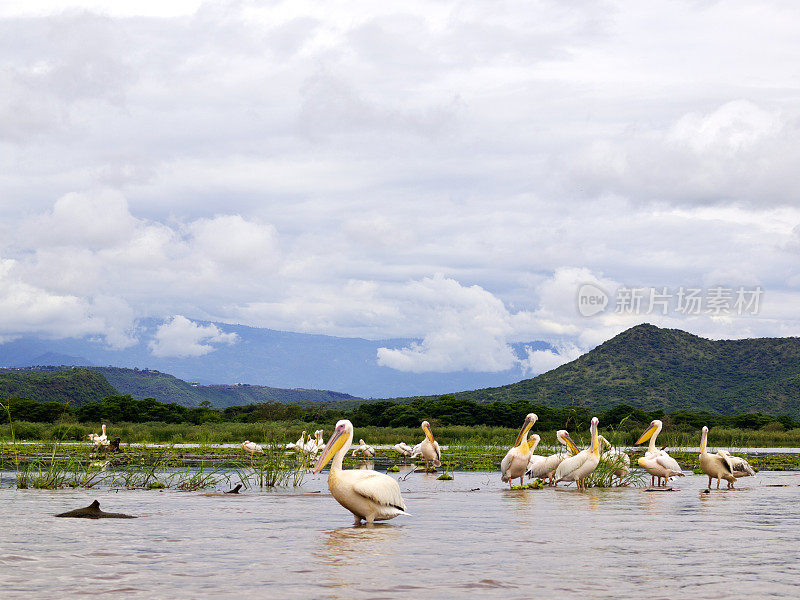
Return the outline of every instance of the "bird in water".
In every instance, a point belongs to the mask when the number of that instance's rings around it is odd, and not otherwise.
[[[375,452],[373,447],[367,445],[363,439],[359,439],[359,446],[353,450],[352,455],[355,456],[360,453],[363,458],[368,460],[374,457]]]
[[[637,445],[645,441],[649,440],[649,445],[644,457],[638,459],[638,465],[651,474],[651,485],[652,487],[654,478],[658,478],[658,486],[662,485],[661,480],[663,479],[663,485],[666,486],[668,479],[675,476],[684,476],[682,469],[675,459],[670,456],[665,450],[659,450],[656,446],[656,440],[658,435],[662,429],[663,425],[661,421],[657,419],[652,421],[648,428],[635,443]]]
[[[425,435],[425,437],[421,443],[414,447],[412,458],[420,454],[426,460],[426,472],[433,470],[441,465],[441,450],[439,444],[433,437],[428,420],[422,422],[421,427]],[[430,468],[432,463],[433,469]]]
[[[400,442],[393,447],[403,458],[403,465],[407,464],[407,459],[413,455],[415,449],[408,445],[403,442]]]
[[[251,456],[257,453],[264,453],[262,446],[257,444],[254,442],[247,440],[240,444],[243,449],[249,452]]]
[[[600,461],[599,442],[597,429],[599,422],[598,417],[593,417],[590,424],[591,440],[590,447],[579,452],[574,456],[567,458],[561,462],[557,468],[554,476],[555,480],[555,485],[562,481],[575,481],[579,489],[586,489],[585,479],[589,475],[596,469]]]
[[[562,452],[545,456],[536,455],[532,454],[529,460],[528,469],[526,473],[529,478],[549,479],[552,486],[555,472],[561,462],[568,457],[578,454],[579,450],[571,439],[567,430],[559,430],[556,436],[557,440],[567,448],[567,452]]]
[[[287,444],[286,446],[286,450],[294,451],[298,452],[302,452],[305,444],[306,435],[306,431],[304,430],[299,438],[296,442]]]
[[[315,474],[320,472],[328,462],[332,461],[328,477],[328,486],[332,495],[340,504],[354,515],[355,524],[359,525],[363,519],[367,525],[372,525],[374,521],[387,520],[400,515],[407,515],[405,503],[401,495],[398,482],[388,475],[371,470],[360,469],[346,470],[342,468],[343,458],[351,447],[353,438],[353,424],[347,419],[338,422],[313,471]]]
[[[519,432],[514,445],[507,453],[501,462],[501,480],[512,485],[512,480],[519,477],[521,486],[523,483],[523,477],[527,469],[529,459],[531,455],[531,448],[527,440],[527,436],[528,432],[538,419],[536,413],[529,413],[525,418],[522,427]]]
[[[106,431],[106,425],[102,424],[101,428],[102,432],[100,435],[94,433],[88,434],[88,436],[93,445],[94,448],[103,447],[110,445],[110,443],[107,438]]]
[[[708,488],[711,488],[712,479],[717,479],[717,489],[719,489],[721,479],[725,479],[728,484],[728,488],[733,488],[736,480],[739,477],[750,476],[755,475],[755,471],[750,466],[745,459],[732,456],[729,451],[721,450],[714,454],[708,453],[707,448],[708,427],[704,426],[701,431],[701,442],[699,458],[699,464],[701,469],[708,477]]]

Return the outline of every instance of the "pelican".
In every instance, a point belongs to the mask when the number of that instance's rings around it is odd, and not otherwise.
[[[294,443],[290,443],[286,445],[286,449],[289,450],[301,452],[304,448],[306,435],[306,431],[304,430],[301,435],[299,439]]]
[[[612,445],[604,436],[600,435],[598,438],[600,442],[607,450],[601,456],[601,461],[605,463],[614,469],[613,474],[617,476],[621,481],[623,477],[627,477],[630,473],[630,458],[626,453],[620,452],[614,449]]]
[[[359,439],[359,446],[355,449],[354,449],[352,454],[354,457],[357,453],[361,453],[362,457],[368,460],[374,457],[375,452],[373,448],[367,445],[363,439]]]
[[[699,464],[701,469],[708,477],[708,488],[711,488],[712,479],[717,479],[717,489],[719,489],[721,479],[725,479],[728,483],[728,488],[732,488],[736,480],[732,466],[729,461],[727,456],[719,452],[715,454],[709,454],[707,451],[707,446],[708,426],[702,428]]]
[[[426,462],[426,472],[430,471],[430,464],[432,461],[434,469],[441,465],[441,450],[439,444],[434,439],[431,431],[429,421],[422,421],[421,428],[425,434],[425,438],[419,445],[419,453],[422,455]]]
[[[528,439],[528,444],[531,454],[529,458],[526,473],[532,469],[535,465],[544,460],[545,460],[545,456],[533,454],[533,452],[536,448],[541,440],[541,437],[537,434],[532,434]]]
[[[533,478],[550,479],[550,483],[552,484],[555,471],[559,465],[565,458],[577,454],[579,451],[569,436],[567,430],[559,430],[556,436],[558,441],[562,444],[567,447],[568,452],[554,454],[547,456],[542,456],[543,461],[536,458],[539,455],[532,455],[529,461],[527,474],[529,478]]]
[[[94,447],[110,445],[107,439],[106,430],[106,425],[102,423],[101,429],[103,434],[99,435],[94,433],[88,434],[89,440],[93,443]]]
[[[302,452],[307,455],[314,457],[316,457],[318,451],[318,443],[320,432],[320,430],[316,430],[313,439],[309,435],[308,439],[302,448]]]
[[[337,501],[354,515],[356,526],[364,519],[369,526],[376,520],[388,520],[402,514],[407,514],[405,503],[401,495],[398,482],[390,476],[371,470],[342,470],[343,459],[352,444],[353,436],[353,424],[348,420],[339,420],[313,471],[318,474],[332,458],[328,479],[328,486],[331,493]]]
[[[756,473],[746,460],[740,457],[732,456],[728,450],[720,450],[718,453],[726,456],[730,465],[733,469],[733,473],[736,478],[751,476],[755,476]]]
[[[403,464],[405,465],[408,458],[414,453],[414,449],[403,442],[402,442],[395,445],[394,448],[403,458]]]
[[[317,452],[321,451],[325,446],[325,442],[323,437],[324,433],[324,430],[316,430],[315,433],[315,437],[317,448]]]
[[[660,486],[663,477],[665,486],[669,478],[675,476],[684,476],[682,469],[675,459],[670,456],[665,450],[659,450],[656,446],[656,439],[663,426],[661,421],[657,419],[652,421],[648,428],[635,443],[637,445],[649,439],[649,447],[644,456],[638,460],[638,465],[651,474],[651,485],[653,485],[653,477],[659,478],[658,485]]]
[[[598,434],[597,429],[599,422],[598,417],[592,417],[590,428],[591,434],[591,442],[589,448],[583,450],[571,457],[564,459],[558,466],[554,475],[555,481],[555,485],[562,481],[576,481],[579,489],[585,489],[585,478],[589,475],[596,469],[600,459]]]
[[[507,453],[501,462],[501,480],[508,483],[512,486],[512,480],[519,477],[521,486],[526,471],[531,454],[531,449],[527,439],[528,432],[538,419],[537,415],[533,413],[529,413],[525,418],[523,425],[515,441],[514,445]]]
[[[252,457],[255,453],[259,453],[264,454],[263,447],[253,442],[247,440],[240,444],[244,450],[249,451]]]

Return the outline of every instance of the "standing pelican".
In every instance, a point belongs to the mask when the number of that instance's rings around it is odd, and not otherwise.
[[[414,453],[414,449],[408,445],[403,442],[400,442],[393,447],[403,458],[403,464],[405,465],[409,457]]]
[[[348,420],[339,420],[312,473],[318,473],[333,458],[328,478],[328,485],[332,495],[339,503],[353,514],[357,525],[364,519],[369,526],[376,520],[387,520],[406,513],[406,507],[397,481],[390,476],[371,470],[342,470],[343,459],[352,444],[353,436],[353,424]]]
[[[426,472],[431,470],[430,465],[432,462],[434,468],[441,466],[441,450],[439,444],[434,439],[431,431],[429,421],[422,421],[421,428],[425,434],[425,438],[419,445],[419,451],[425,460],[426,462]]]
[[[621,483],[622,477],[627,477],[630,473],[630,459],[627,454],[614,449],[612,445],[603,435],[598,436],[600,443],[608,449],[601,455],[601,461],[614,469],[613,474],[619,478]]]
[[[719,452],[715,454],[709,454],[707,451],[707,446],[708,426],[702,428],[699,464],[701,469],[708,477],[708,488],[711,488],[712,479],[717,479],[717,489],[719,489],[720,479],[725,479],[728,483],[728,488],[732,488],[736,478],[727,456]]]
[[[363,439],[359,439],[359,446],[355,449],[353,451],[352,455],[354,456],[359,452],[366,460],[373,458],[375,453],[373,448],[367,445]]]
[[[600,459],[598,434],[597,430],[599,422],[598,417],[593,417],[590,424],[591,440],[590,447],[579,452],[574,456],[564,459],[557,468],[554,476],[556,485],[562,481],[575,481],[579,489],[585,489],[585,478],[589,475],[596,469]]]
[[[564,459],[578,454],[579,450],[574,444],[566,430],[559,430],[556,436],[558,441],[568,448],[566,453],[558,453],[547,456],[542,456],[542,460],[535,458],[539,455],[532,455],[529,461],[527,474],[529,478],[549,479],[551,485],[554,481],[554,475],[557,468]]]
[[[286,449],[299,452],[303,451],[305,444],[306,432],[304,429],[299,439],[294,443],[290,443],[286,445]]]
[[[658,435],[662,429],[662,422],[657,419],[652,421],[648,428],[635,443],[637,445],[649,439],[649,445],[644,457],[638,460],[639,465],[651,474],[651,487],[653,484],[653,478],[658,477],[658,486],[661,486],[661,479],[665,480],[663,484],[665,487],[669,478],[675,476],[684,476],[682,469],[675,459],[670,456],[665,450],[659,450],[656,446],[656,440]]]
[[[323,437],[324,435],[324,430],[316,430],[315,433],[315,437],[317,449],[317,452],[321,451],[325,446],[325,442]]]
[[[519,477],[521,486],[531,453],[531,449],[527,440],[527,433],[538,419],[537,415],[533,413],[529,413],[525,418],[523,425],[515,441],[514,445],[507,453],[501,462],[501,481],[510,483],[510,487],[513,485],[512,480]]]

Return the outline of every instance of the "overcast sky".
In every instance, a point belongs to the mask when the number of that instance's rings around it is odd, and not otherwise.
[[[196,326],[199,320],[344,336],[422,338],[420,346],[379,352],[380,364],[407,371],[504,370],[516,364],[508,343],[545,339],[562,353],[532,352],[524,366],[534,373],[552,367],[644,320],[715,338],[800,335],[800,7],[794,2],[373,2],[26,1],[0,3],[0,341],[21,335],[90,336],[113,348],[135,343],[137,318],[164,319],[153,353],[180,353],[172,347],[237,343],[220,328]],[[670,304],[666,314],[616,314],[614,305],[620,286],[650,290],[762,288],[758,311],[682,314]],[[578,288],[591,282],[611,297],[606,311],[587,318],[577,311]]]

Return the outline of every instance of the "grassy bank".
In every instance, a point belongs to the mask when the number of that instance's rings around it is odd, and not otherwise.
[[[158,423],[107,423],[109,440],[119,436],[124,443],[137,442],[180,443],[240,443],[245,440],[264,442],[271,440],[278,442],[294,442],[304,430],[312,434],[315,429],[323,429],[327,438],[334,423],[281,422],[242,423],[228,422],[198,425]],[[800,447],[800,429],[780,430],[759,430],[712,427],[709,434],[709,445],[732,448],[765,447]],[[479,445],[509,447],[519,431],[514,428],[483,426],[445,426],[433,428],[435,437],[442,445]],[[15,421],[13,425],[14,437],[20,441],[86,441],[89,433],[100,431],[99,423],[93,425],[69,423],[56,424]],[[402,441],[411,444],[421,441],[423,435],[418,427],[385,427],[369,426],[355,428],[355,438],[362,438],[369,444],[395,444]],[[667,429],[659,435],[658,444],[672,447],[699,446],[700,431],[674,430]],[[642,431],[617,431],[600,429],[604,436],[617,445],[632,445]],[[0,441],[10,441],[12,437],[11,424],[5,423],[0,426]],[[554,443],[555,432],[534,429],[542,438],[542,444]],[[588,444],[588,432],[570,432],[576,443]]]

